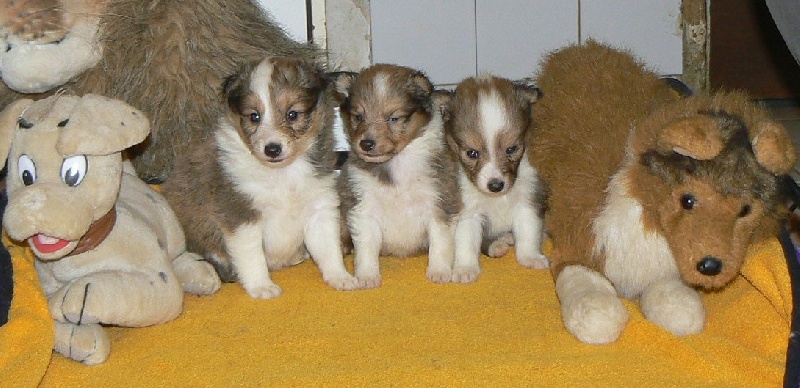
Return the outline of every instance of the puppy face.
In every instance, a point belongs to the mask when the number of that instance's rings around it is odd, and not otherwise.
[[[525,151],[525,138],[531,125],[531,105],[539,96],[538,89],[497,77],[485,76],[477,78],[468,78],[459,84],[446,108],[447,112],[445,126],[447,141],[452,151],[456,153],[470,181],[482,192],[492,195],[501,195],[509,191],[515,183],[518,168]]]
[[[314,64],[304,60],[292,58],[269,57],[259,61],[246,64],[238,72],[227,79],[223,87],[229,110],[229,117],[254,156],[270,167],[280,167],[290,164],[300,155],[304,154],[309,148],[325,123],[324,95],[326,86],[325,74]]]
[[[430,81],[423,73],[409,68],[393,65],[380,64],[367,68],[358,74],[344,73],[337,81],[337,90],[343,97],[341,112],[351,148],[360,159],[372,163],[386,162],[399,153],[415,138],[420,135],[420,130],[431,120],[431,95],[433,87]]]

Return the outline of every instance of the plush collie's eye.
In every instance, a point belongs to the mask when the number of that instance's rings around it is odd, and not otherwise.
[[[35,165],[31,159],[26,155],[20,155],[18,162],[18,173],[22,181],[25,186],[29,186],[36,181],[36,169]]]
[[[517,151],[520,148],[516,145],[512,145],[514,146],[508,147],[505,151],[505,153],[509,156],[514,155]]]
[[[691,194],[683,194],[680,199],[680,201],[682,208],[686,210],[690,210],[694,208],[696,204],[697,201],[695,196]]]
[[[469,148],[471,149],[467,149],[465,153],[469,159],[478,159],[480,155],[479,151]]]
[[[290,122],[297,120],[299,116],[299,114],[298,112],[294,110],[291,110],[287,112],[285,116],[287,121],[291,121]]]
[[[739,218],[742,218],[747,216],[751,213],[752,209],[750,205],[744,205],[741,209],[738,215]]]
[[[84,178],[87,170],[87,158],[83,155],[77,155],[65,159],[62,164],[61,173],[62,181],[72,188],[80,184]]]
[[[255,113],[251,113],[249,116],[250,121],[254,123],[257,123],[261,121],[261,117],[259,113],[257,112],[253,112]]]

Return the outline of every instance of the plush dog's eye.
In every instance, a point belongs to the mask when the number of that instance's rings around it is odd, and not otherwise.
[[[36,170],[35,165],[31,159],[26,155],[21,155],[18,161],[18,171],[20,178],[25,186],[29,186],[35,182],[36,178]]]
[[[467,157],[471,159],[478,159],[480,154],[477,150],[473,149],[467,149],[465,153],[466,153]]]
[[[506,151],[505,151],[508,156],[510,156],[516,153],[518,149],[518,147],[517,145],[513,145],[513,146],[507,148]]]
[[[745,217],[751,213],[752,209],[750,205],[744,205],[741,209],[738,215],[739,218]]]
[[[251,122],[257,123],[261,121],[261,117],[259,113],[258,112],[254,112],[249,115],[249,118]]]
[[[299,113],[297,111],[293,110],[289,111],[288,111],[285,116],[287,121],[295,121],[299,117]]]
[[[680,199],[680,201],[682,208],[686,210],[690,210],[694,208],[696,204],[697,201],[694,195],[690,194],[683,194]]]
[[[77,155],[64,159],[61,169],[61,176],[64,183],[71,187],[77,186],[81,183],[85,176],[87,168],[87,160],[85,155]]]

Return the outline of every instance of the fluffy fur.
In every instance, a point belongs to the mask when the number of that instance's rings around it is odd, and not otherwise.
[[[722,93],[681,98],[630,55],[593,42],[582,46],[571,46],[555,52],[545,60],[537,81],[545,96],[533,109],[539,124],[529,157],[551,190],[545,224],[555,246],[551,257],[564,323],[568,331],[584,342],[596,344],[614,342],[627,323],[627,311],[617,296],[639,300],[644,316],[678,336],[702,331],[706,315],[696,288],[716,289],[724,286],[739,273],[748,245],[774,233],[786,213],[777,175],[788,173],[797,159],[791,140],[783,128],[741,94]]]
[[[433,86],[427,77],[421,72],[401,66],[381,64],[369,67],[357,74],[343,72],[336,83],[343,99],[341,111],[352,153],[342,171],[340,190],[342,194],[342,207],[354,245],[355,274],[363,288],[380,286],[379,255],[406,256],[428,252],[429,260],[427,274],[429,280],[439,283],[450,282],[454,253],[454,235],[455,217],[461,207],[456,171],[456,161],[447,150],[444,139],[442,114],[434,100]]]
[[[333,103],[323,71],[311,62],[295,58],[269,57],[246,65],[225,81],[224,92],[229,109],[219,120],[213,137],[198,145],[186,159],[179,159],[173,177],[164,186],[165,194],[174,208],[186,230],[190,249],[199,252],[213,262],[226,280],[237,279],[252,298],[272,298],[281,294],[282,289],[270,279],[268,272],[299,263],[309,254],[318,264],[325,282],[336,289],[347,290],[356,288],[359,282],[345,270],[340,242],[339,198],[336,191],[335,158],[332,127]]]
[[[40,101],[19,100],[7,108],[0,118],[0,156],[8,161],[9,173],[7,179],[9,201],[2,224],[12,239],[27,242],[36,257],[35,265],[56,327],[54,350],[68,357],[89,364],[102,363],[110,353],[110,339],[101,325],[144,326],[166,322],[178,316],[182,308],[182,288],[195,293],[210,294],[219,289],[220,281],[212,267],[198,256],[186,251],[184,235],[174,214],[163,197],[124,168],[120,151],[145,138],[149,129],[149,121],[141,112],[120,101],[93,95],[80,97],[56,95]]]
[[[206,0],[184,1],[148,0],[29,0],[7,2],[0,9],[0,56],[4,85],[0,85],[0,107],[18,97],[6,84],[26,93],[37,92],[50,93],[62,87],[73,90],[76,94],[95,93],[126,101],[145,112],[152,121],[153,130],[149,138],[132,152],[134,165],[140,176],[151,181],[162,181],[168,176],[175,156],[186,149],[185,145],[196,139],[206,137],[224,110],[218,98],[218,87],[226,77],[236,71],[240,62],[270,55],[288,55],[315,59],[321,52],[311,45],[294,42],[251,0]]]
[[[494,257],[504,256],[516,241],[516,258],[523,266],[531,268],[545,268],[550,264],[541,252],[543,191],[536,172],[528,160],[527,140],[532,130],[531,107],[540,94],[537,88],[520,83],[515,84],[506,79],[486,75],[478,78],[468,78],[459,84],[447,105],[446,136],[449,147],[459,158],[459,179],[464,207],[459,216],[455,235],[456,253],[453,271],[453,282],[473,282],[480,273],[479,259],[482,247],[485,254]]]

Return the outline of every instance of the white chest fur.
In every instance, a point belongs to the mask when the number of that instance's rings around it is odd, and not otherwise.
[[[642,206],[638,201],[627,194],[627,184],[626,169],[621,169],[610,181],[606,196],[606,203],[593,224],[595,239],[594,255],[605,255],[605,274],[621,295],[627,298],[636,298],[652,283],[659,280],[680,277],[669,246],[663,236],[652,232],[645,232],[642,220]]]

